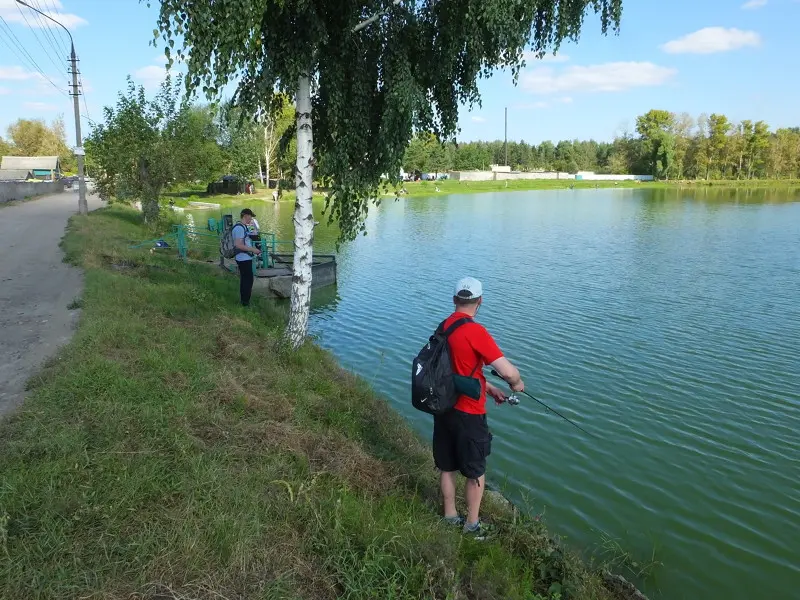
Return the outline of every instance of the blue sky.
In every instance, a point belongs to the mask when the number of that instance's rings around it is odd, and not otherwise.
[[[481,83],[483,107],[461,113],[462,140],[503,138],[503,108],[509,111],[509,139],[538,143],[543,140],[584,139],[611,140],[615,134],[633,129],[636,116],[654,108],[693,114],[721,112],[733,120],[764,119],[773,127],[800,126],[800,37],[796,31],[800,18],[800,0],[673,0],[669,2],[626,0],[620,36],[601,36],[597,19],[589,15],[579,44],[564,44],[557,56],[541,61],[531,59],[515,87],[508,72],[500,72]],[[158,1],[152,9],[136,0],[28,0],[70,26],[81,62],[86,104],[80,111],[97,120],[104,105],[113,104],[128,75],[153,90],[164,75],[160,50],[149,45],[155,25]],[[58,68],[67,57],[54,51],[67,39],[63,30],[44,30],[27,8],[22,15],[13,0],[0,0],[0,61],[0,136],[17,117],[51,119],[63,113],[72,145],[73,125],[71,100],[63,94],[67,86],[67,70]],[[16,45],[17,39],[55,85],[38,75]]]

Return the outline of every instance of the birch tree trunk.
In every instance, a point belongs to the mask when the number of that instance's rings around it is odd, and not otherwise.
[[[313,144],[311,110],[310,74],[304,74],[299,77],[296,104],[297,141],[296,184],[296,200],[293,220],[295,229],[293,271],[289,322],[286,331],[286,336],[292,347],[297,348],[303,343],[307,334],[312,276],[313,240],[313,230],[314,226],[312,203],[313,168]]]
[[[263,174],[260,158],[259,156],[258,165],[259,173],[259,177],[261,181],[262,184],[264,184],[264,172]]]
[[[266,184],[269,188],[270,162],[271,153],[270,144],[271,142],[269,132],[269,124],[267,124],[264,129],[265,153],[265,164]]]

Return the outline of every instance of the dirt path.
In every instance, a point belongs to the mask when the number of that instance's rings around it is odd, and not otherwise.
[[[77,212],[77,192],[65,192],[10,206],[0,207],[0,417],[17,406],[23,401],[26,382],[58,348],[69,340],[72,334],[77,311],[67,309],[68,305],[81,295],[83,283],[82,270],[62,262],[63,254],[59,247],[68,218]],[[90,211],[103,205],[98,198],[89,196]]]

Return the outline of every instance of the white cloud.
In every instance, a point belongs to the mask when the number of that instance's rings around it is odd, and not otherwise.
[[[760,8],[764,6],[768,3],[768,0],[749,0],[743,4],[741,8],[747,10]]]
[[[518,103],[512,106],[513,108],[522,110],[545,109],[550,107],[550,103],[543,101],[538,101],[531,103]]]
[[[10,66],[8,67],[0,66],[0,80],[4,80],[21,81],[35,79],[43,79],[39,73],[28,71],[22,67],[18,66]]]
[[[0,95],[7,95],[11,93],[11,90],[7,88],[0,87]]]
[[[573,102],[572,98],[568,96],[566,96],[555,99],[551,102],[543,101],[516,103],[512,108],[523,110],[535,110],[551,108],[555,104],[569,104]]]
[[[533,93],[542,95],[569,92],[617,92],[639,87],[656,86],[664,84],[677,73],[676,69],[661,66],[648,62],[615,62],[586,66],[573,66],[557,73],[552,67],[541,67],[525,72],[521,76],[521,83],[523,88]]]
[[[20,90],[21,95],[30,96],[39,98],[45,96],[54,96],[59,94],[59,91],[48,82],[42,78],[39,78],[33,87],[25,88]],[[67,88],[66,84],[63,87],[65,91]]]
[[[486,118],[483,117],[478,115],[473,115],[471,118],[472,121],[477,123],[481,123],[486,122]]]
[[[166,65],[167,63],[166,53],[162,52],[155,55],[154,62],[158,65]],[[172,52],[171,55],[174,64],[181,64],[185,61],[178,56],[177,52]]]
[[[59,109],[57,105],[36,101],[38,102],[27,102],[23,103],[23,107],[29,109],[41,111],[55,111]]]
[[[745,47],[758,47],[761,42],[761,37],[757,32],[740,30],[735,28],[707,27],[677,39],[668,42],[661,46],[662,50],[671,54],[707,54],[730,51]]]
[[[149,65],[138,69],[133,73],[133,77],[148,91],[152,92],[157,90],[165,79],[168,73],[174,78],[179,74],[185,72],[185,67],[178,65],[168,70],[164,63],[160,64]]]
[[[60,27],[48,19],[39,15],[27,8],[20,6],[22,13],[18,10],[16,0],[0,0],[0,15],[7,21],[37,28],[58,28]],[[74,29],[80,26],[88,24],[86,20],[77,15],[63,12],[63,6],[60,0],[49,0],[38,5],[42,12],[62,24],[69,29]],[[55,10],[44,10],[49,7]],[[31,3],[34,7],[37,3]],[[25,19],[27,16],[27,24]]]
[[[143,67],[134,72],[134,76],[146,89],[151,90],[157,89],[165,79],[167,71],[164,66],[150,65],[149,66]]]
[[[561,63],[569,61],[570,57],[565,54],[559,54],[555,55],[551,54],[545,54],[542,58],[538,58],[534,52],[530,51],[523,52],[523,57],[529,65],[535,62],[546,62]]]

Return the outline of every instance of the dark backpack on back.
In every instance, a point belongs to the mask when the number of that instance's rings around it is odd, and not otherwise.
[[[457,328],[466,323],[473,322],[472,318],[464,317],[457,320],[444,331],[444,322],[440,324],[438,328],[412,362],[412,405],[418,410],[435,415],[440,415],[452,409],[455,405],[460,395],[456,388],[449,347],[448,338]]]

